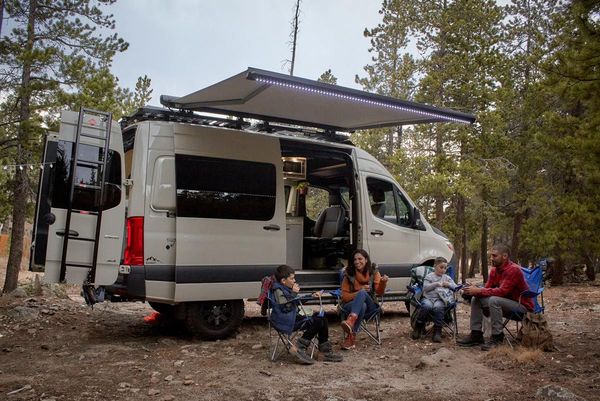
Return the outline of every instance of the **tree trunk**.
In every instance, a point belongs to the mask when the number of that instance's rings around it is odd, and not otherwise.
[[[296,52],[297,37],[299,22],[299,12],[300,4],[301,0],[297,0],[295,7],[295,13],[293,25],[293,29],[292,52],[292,57],[290,71],[290,75],[292,76],[294,75],[294,71]]]
[[[596,277],[596,260],[597,260],[594,256],[586,255],[586,275],[589,281],[595,281]]]
[[[464,283],[466,282],[467,274],[467,250],[465,220],[465,200],[462,195],[458,195],[456,205],[456,226],[458,227],[459,231],[458,237],[460,238],[457,248],[460,249],[458,257],[460,269],[461,278],[461,282]]]
[[[563,285],[564,281],[564,271],[563,262],[561,257],[557,257],[553,262],[550,262],[551,278],[551,286],[558,286]]]
[[[479,251],[477,250],[472,250],[470,256],[470,264],[468,274],[468,278],[473,278],[475,274],[478,269],[479,259]]]
[[[514,261],[519,261],[520,234],[524,216],[522,212],[516,212],[513,219],[513,231],[511,247],[511,259]]]
[[[23,244],[27,202],[27,186],[26,171],[16,167],[13,191],[13,206],[11,240],[6,272],[6,277],[2,293],[12,292],[18,286],[18,276],[23,254]],[[18,165],[25,163],[25,158],[23,146],[27,146],[29,141],[30,125],[30,109],[31,89],[30,85],[31,71],[31,57],[26,57],[23,66],[20,94],[19,119],[20,123],[17,134],[19,144],[14,163]],[[37,0],[30,0],[27,31],[26,54],[30,55],[33,49]]]
[[[440,230],[443,230],[444,217],[444,202],[445,200],[442,194],[436,194],[435,197],[436,222],[437,226]],[[443,151],[443,137],[441,132],[438,128],[436,131],[436,150],[435,152],[437,173],[441,173],[441,165],[442,163],[438,160],[442,157]]]
[[[386,135],[387,143],[386,147],[387,153],[388,158],[391,158],[393,156],[395,148],[394,143],[394,130],[390,129],[387,133]]]
[[[481,265],[481,271],[483,278],[484,282],[487,282],[488,278],[488,258],[487,254],[488,246],[488,227],[487,216],[484,211],[482,214],[482,220],[481,239],[480,243]],[[485,193],[484,198],[485,200]]]

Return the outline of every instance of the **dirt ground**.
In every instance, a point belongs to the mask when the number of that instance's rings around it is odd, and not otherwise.
[[[410,327],[409,318],[402,303],[387,303],[382,321],[383,344],[379,346],[360,334],[358,348],[342,352],[345,358],[342,363],[319,362],[309,367],[295,364],[291,356],[285,354],[277,362],[270,362],[267,357],[269,334],[267,323],[254,303],[246,303],[246,316],[236,338],[207,343],[193,337],[179,325],[155,315],[146,303],[104,303],[89,309],[73,287],[56,291],[59,295],[15,297],[0,297],[0,400],[321,400],[325,401],[360,400],[535,400],[537,389],[549,384],[559,385],[588,400],[600,400],[600,282],[545,289],[546,315],[557,346],[557,351],[546,353],[505,346],[488,353],[475,349],[457,348],[447,335],[439,346],[426,339],[415,341],[409,339]],[[331,338],[337,350],[342,336],[337,316],[332,311],[329,316]],[[459,305],[460,333],[466,334],[469,314],[467,305]],[[31,280],[29,273],[22,276],[24,281]]]

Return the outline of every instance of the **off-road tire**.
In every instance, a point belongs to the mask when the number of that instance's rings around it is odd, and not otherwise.
[[[233,335],[241,324],[244,316],[244,304],[243,300],[228,300],[224,301],[208,301],[191,303],[187,305],[186,316],[186,325],[189,331],[203,339],[208,340],[215,340],[228,338]]]

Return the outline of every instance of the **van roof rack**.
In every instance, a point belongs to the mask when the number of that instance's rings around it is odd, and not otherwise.
[[[296,137],[306,137],[327,142],[332,142],[353,145],[348,135],[340,134],[330,130],[326,131],[313,128],[302,127],[266,121],[261,121],[254,123],[249,122],[240,117],[236,119],[230,119],[204,115],[188,110],[174,110],[151,106],[146,106],[138,109],[133,115],[125,116],[120,120],[121,128],[124,129],[128,126],[135,123],[151,120],[156,121],[167,121],[226,128],[268,133],[274,133]]]
[[[321,130],[313,128],[295,126],[284,124],[280,124],[267,121],[262,121],[251,126],[248,130],[253,130],[259,132],[274,133],[296,137],[308,137],[308,138],[331,142],[353,145],[350,139],[350,136],[346,134],[341,134],[331,130]]]
[[[145,106],[140,108],[133,114],[129,116],[124,116],[120,121],[122,129],[130,125],[138,122],[151,120],[179,122],[200,125],[204,125],[227,128],[240,129],[248,128],[251,124],[240,118],[232,119],[201,115],[188,110],[173,110],[151,106]]]

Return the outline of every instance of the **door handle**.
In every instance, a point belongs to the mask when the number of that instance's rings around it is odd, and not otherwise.
[[[280,230],[280,226],[275,224],[268,224],[270,225],[263,226],[264,231],[265,230],[272,231],[278,231]]]
[[[380,230],[374,230],[370,232],[370,234],[377,237],[385,235],[384,234],[384,232]]]
[[[69,237],[78,237],[79,235],[79,233],[77,231],[73,230],[69,230]],[[60,236],[64,236],[65,234],[64,228],[63,230],[58,230],[56,231],[56,235]]]

